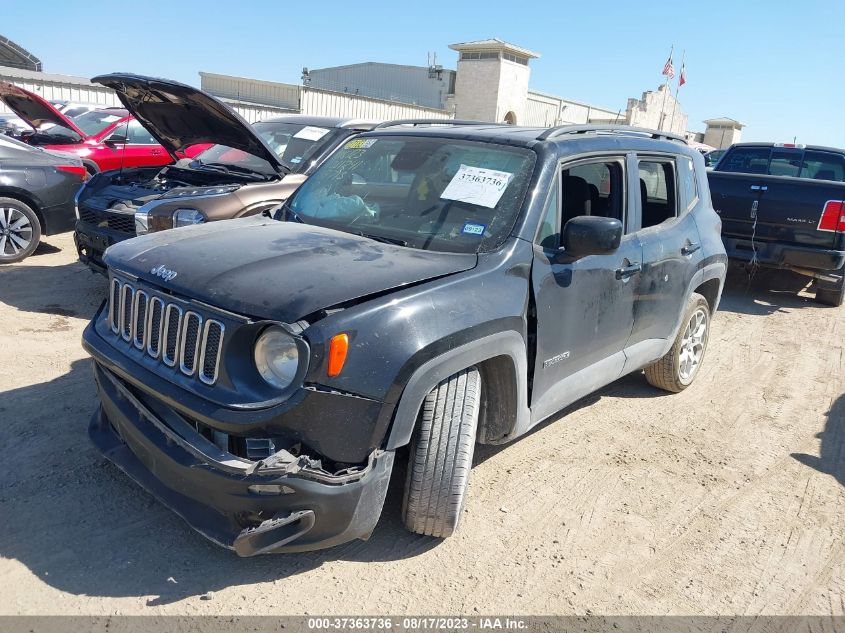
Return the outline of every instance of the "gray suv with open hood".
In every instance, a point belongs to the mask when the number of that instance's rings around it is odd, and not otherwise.
[[[141,234],[211,221],[254,215],[280,204],[308,177],[313,170],[347,138],[361,131],[372,129],[378,122],[335,117],[289,115],[276,117],[251,125],[221,101],[195,88],[167,80],[124,74],[97,76],[95,81],[114,89],[125,106],[176,159],[177,152],[194,145],[213,143],[208,149],[191,159],[182,159],[169,166],[116,170],[96,175],[78,195],[78,217],[75,240],[80,259],[95,270],[103,271],[102,256],[107,246]]]

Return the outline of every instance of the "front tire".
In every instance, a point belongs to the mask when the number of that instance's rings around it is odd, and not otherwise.
[[[40,223],[36,214],[30,207],[17,199],[0,197],[0,264],[19,262],[33,253],[36,249],[40,241],[41,233]]]
[[[477,369],[469,368],[456,373],[440,383],[426,397],[421,408],[417,429],[412,440],[402,510],[405,526],[413,532],[440,538],[450,536],[457,528],[461,514],[472,462],[477,430],[481,392],[481,378]]]
[[[709,336],[711,315],[707,300],[700,294],[692,293],[688,301],[680,330],[671,349],[659,360],[645,368],[645,377],[652,386],[671,392],[677,393],[687,388],[696,377],[703,361]]]

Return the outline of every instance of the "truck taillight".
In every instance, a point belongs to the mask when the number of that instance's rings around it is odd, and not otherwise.
[[[818,227],[818,231],[845,232],[845,201],[835,201],[831,200],[826,203],[821,216]]]
[[[83,182],[88,179],[88,173],[85,167],[80,165],[60,165],[55,167],[59,171],[61,171],[74,174],[80,177]]]

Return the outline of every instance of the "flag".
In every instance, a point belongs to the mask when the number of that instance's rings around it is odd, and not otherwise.
[[[679,87],[685,84],[686,83],[685,70],[685,64],[682,64],[682,65],[679,77]]]
[[[674,78],[675,73],[671,53],[665,64],[663,70],[661,74],[666,76],[670,79]]]

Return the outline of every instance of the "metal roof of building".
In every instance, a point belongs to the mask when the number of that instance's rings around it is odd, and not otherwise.
[[[98,84],[94,84],[87,78],[69,75],[53,74],[0,65],[0,76],[7,78],[14,78],[26,80],[67,84],[85,86],[97,86],[104,88]]]
[[[14,68],[25,69],[33,71],[41,71],[42,67],[42,63],[39,58],[6,37],[0,36],[0,65]]]

